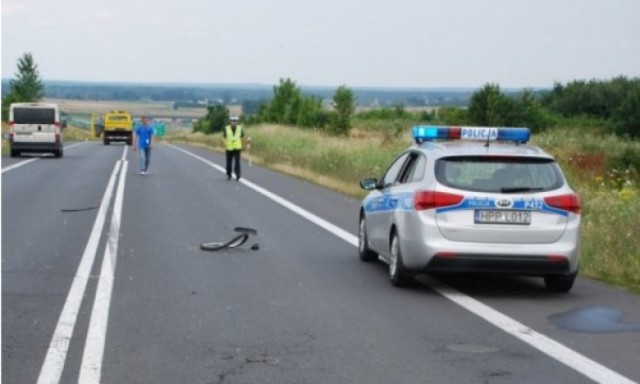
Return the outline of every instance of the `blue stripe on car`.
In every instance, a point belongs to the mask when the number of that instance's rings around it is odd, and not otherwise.
[[[413,200],[413,194],[409,192],[394,194],[389,193],[366,199],[364,203],[364,210],[369,213],[398,210],[409,211],[414,211]],[[443,213],[467,210],[484,209],[503,209],[496,206],[496,199],[487,197],[473,197],[464,199],[460,204],[454,206],[444,207],[436,209],[436,213]],[[526,199],[522,198],[514,200],[511,209],[537,211],[568,217],[569,212],[551,207],[546,204],[543,199],[533,198]]]
[[[389,193],[366,199],[364,203],[364,208],[366,212],[379,212],[397,210],[414,210],[413,201],[413,194],[409,192],[393,194]]]
[[[461,203],[455,206],[444,207],[436,209],[436,213],[442,213],[465,210],[480,209],[503,209],[497,207],[494,199],[486,197],[482,198],[475,197],[464,199]],[[530,199],[521,198],[521,199],[514,200],[511,209],[537,211],[565,216],[569,216],[569,212],[551,207],[546,204],[543,199],[528,198]]]

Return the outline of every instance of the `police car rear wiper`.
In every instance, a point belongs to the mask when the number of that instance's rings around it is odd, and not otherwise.
[[[528,192],[535,192],[542,191],[545,189],[541,187],[514,187],[508,188],[504,187],[500,189],[502,193],[507,193]]]

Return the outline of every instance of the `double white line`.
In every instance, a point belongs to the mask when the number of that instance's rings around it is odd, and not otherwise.
[[[110,178],[88,241],[51,341],[37,383],[41,384],[59,384],[63,371],[69,346],[90,275],[96,256],[106,218],[117,180],[118,184],[113,212],[99,280],[88,331],[79,378],[79,382],[85,384],[99,383],[100,379],[109,310],[111,298],[116,261],[125,182],[128,165],[126,158],[128,146],[125,146],[121,159],[116,163]]]

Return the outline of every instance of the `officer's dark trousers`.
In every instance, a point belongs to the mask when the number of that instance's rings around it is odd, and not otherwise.
[[[241,154],[241,150],[226,150],[226,173],[229,179],[232,175],[232,164],[233,166],[233,171],[235,174],[237,179],[239,179],[241,174],[240,161]]]

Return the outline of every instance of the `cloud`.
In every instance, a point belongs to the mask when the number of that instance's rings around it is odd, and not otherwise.
[[[89,24],[102,23],[110,21],[114,19],[116,15],[114,11],[107,9],[97,9],[88,11],[84,10],[75,13],[74,18],[79,22],[85,24]]]
[[[23,13],[28,9],[26,5],[22,3],[14,2],[3,2],[2,7],[2,16],[11,16]]]
[[[144,24],[147,25],[162,25],[166,22],[166,18],[162,16],[156,15],[154,16],[152,15],[148,16],[146,16],[142,17],[140,21]]]

